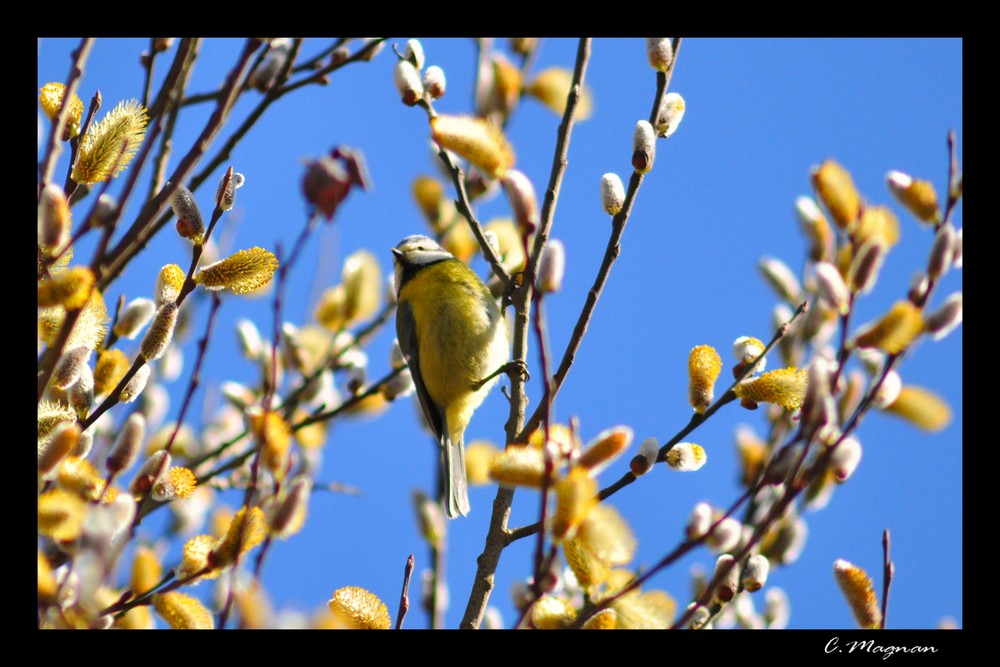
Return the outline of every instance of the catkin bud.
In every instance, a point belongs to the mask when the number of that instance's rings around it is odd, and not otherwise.
[[[155,301],[157,307],[161,306],[165,303],[175,301],[180,293],[185,281],[185,274],[177,264],[169,264],[162,267],[158,275],[156,284],[154,289]]]
[[[732,517],[725,517],[712,532],[709,536],[706,542],[710,550],[714,553],[721,553],[728,552],[735,548],[741,539],[742,529],[742,524],[737,520]]]
[[[879,271],[884,261],[887,251],[886,247],[879,241],[868,241],[861,246],[856,253],[848,272],[849,283],[853,291],[858,294],[866,294],[870,292],[876,283]]]
[[[796,199],[795,207],[802,229],[810,243],[809,256],[812,261],[822,261],[831,258],[833,253],[833,234],[828,221],[812,198],[805,196],[801,196]]]
[[[952,265],[954,269],[962,269],[962,260],[963,254],[962,250],[963,246],[962,242],[963,236],[963,228],[956,231],[955,242],[953,248]]]
[[[179,185],[171,195],[170,204],[177,219],[176,228],[180,236],[190,240],[196,245],[202,245],[204,240],[205,226],[199,209],[191,191],[183,185]]]
[[[523,235],[533,233],[539,223],[537,199],[534,188],[529,178],[522,172],[516,169],[510,169],[501,181],[519,229]]]
[[[425,91],[432,99],[439,99],[446,93],[446,79],[445,74],[442,68],[436,65],[427,68],[424,73],[422,84]]]
[[[890,190],[902,204],[920,220],[930,223],[936,223],[940,216],[936,193],[931,182],[915,179],[900,171],[890,171],[887,175],[887,181]]]
[[[117,337],[131,340],[135,338],[140,330],[149,323],[156,311],[156,306],[152,300],[140,297],[133,300],[125,307],[114,326],[113,331]]]
[[[55,471],[60,463],[68,456],[74,454],[81,433],[80,426],[75,422],[63,422],[56,427],[48,440],[38,447],[38,471],[40,475],[46,476]]]
[[[565,270],[565,251],[563,243],[557,239],[550,239],[546,245],[541,256],[539,266],[537,284],[539,290],[544,293],[558,292],[561,287]]]
[[[790,303],[797,304],[801,301],[802,288],[798,279],[788,266],[778,258],[764,257],[759,261],[758,265],[765,278],[783,299]]]
[[[145,432],[145,418],[141,412],[134,412],[129,416],[121,430],[106,460],[105,466],[109,473],[117,474],[129,468],[134,463],[140,449]]]
[[[216,204],[219,209],[223,211],[231,210],[235,202],[236,190],[244,185],[245,179],[243,174],[234,172],[231,166],[219,183],[216,195]]]
[[[424,91],[420,75],[416,67],[408,60],[403,59],[397,62],[394,69],[394,82],[404,104],[408,106],[413,106],[423,98]]]
[[[747,559],[743,574],[742,582],[745,589],[750,592],[755,592],[761,589],[765,585],[769,572],[769,562],[767,558],[761,554],[756,554],[751,556]]]
[[[656,137],[652,126],[647,120],[639,120],[636,125],[633,137],[633,145],[632,164],[636,172],[640,174],[648,173],[652,168],[655,156],[655,141]]]
[[[825,300],[842,316],[848,313],[850,306],[850,292],[839,270],[832,264],[828,262],[819,262],[815,266],[818,294]]]
[[[602,206],[607,213],[611,215],[617,215],[621,210],[624,204],[625,194],[623,183],[618,175],[613,173],[607,173],[602,176],[600,189],[601,193]]]
[[[422,69],[425,61],[424,50],[420,41],[416,39],[409,39],[406,43],[402,54],[404,59],[411,63],[418,70]]]
[[[711,618],[711,612],[708,607],[701,606],[696,603],[691,603],[687,609],[695,608],[691,615],[688,624],[688,628],[695,630],[705,629],[709,626],[709,622]]]
[[[152,490],[156,480],[165,474],[171,463],[170,453],[163,449],[155,452],[149,456],[137,472],[129,487],[130,493],[139,497],[147,495]]]
[[[255,360],[259,358],[263,350],[263,343],[259,331],[254,322],[248,319],[242,318],[236,324],[237,336],[241,350],[245,358],[249,360]]]
[[[637,477],[641,476],[648,472],[652,468],[656,461],[658,454],[659,444],[657,438],[651,437],[643,441],[638,452],[630,462],[630,471]]]
[[[954,227],[948,223],[941,226],[938,230],[930,253],[927,272],[931,278],[936,279],[945,275],[951,267],[956,239],[956,233]]]
[[[141,353],[148,362],[159,358],[163,355],[172,339],[178,315],[178,305],[174,302],[166,302],[159,308],[142,342]]]
[[[672,42],[672,38],[647,38],[647,58],[651,66],[656,70],[662,72],[666,72],[672,64],[674,55]]]
[[[734,376],[738,377],[745,369],[745,365],[760,357],[755,366],[752,372],[757,373],[763,372],[766,368],[766,364],[767,360],[766,356],[761,357],[767,346],[758,338],[747,336],[741,336],[734,340],[733,347],[733,353],[738,363],[737,367],[734,371]]]
[[[82,372],[82,367],[86,365],[92,351],[87,347],[82,345],[73,348],[64,353],[52,374],[52,384],[62,389],[67,389],[76,382]]]
[[[440,546],[447,533],[447,522],[440,504],[430,499],[426,494],[419,490],[414,490],[411,497],[421,534],[428,544],[435,548]]]
[[[830,465],[837,483],[843,483],[851,476],[856,469],[860,461],[862,455],[862,451],[860,443],[856,438],[849,436],[843,439],[836,447],[831,454]]]
[[[902,387],[902,382],[898,372],[891,370],[885,375],[872,401],[874,407],[878,409],[884,409],[893,403],[897,399]]]
[[[686,442],[682,442],[675,445],[667,452],[666,459],[669,466],[673,469],[682,472],[689,472],[698,470],[707,462],[707,456],[703,448],[696,444]]]
[[[955,292],[947,298],[945,302],[939,309],[927,316],[924,325],[926,331],[934,341],[941,340],[961,324],[963,312],[962,292]]]
[[[64,191],[58,184],[50,183],[43,188],[38,206],[38,212],[39,242],[47,249],[54,250],[62,246],[69,236],[70,214],[68,203]]]
[[[911,281],[907,296],[910,301],[915,304],[923,303],[926,300],[930,286],[929,276],[922,271],[918,270],[914,275]]]
[[[665,94],[656,121],[656,127],[657,135],[662,138],[668,138],[676,131],[684,116],[686,108],[686,104],[684,98],[678,93],[673,92]]]
[[[134,401],[141,393],[145,387],[151,374],[151,370],[148,364],[143,364],[137,371],[123,389],[120,395],[120,401],[123,403],[129,403]]]
[[[272,533],[282,539],[289,537],[300,530],[305,521],[308,502],[312,487],[311,481],[307,477],[298,476],[292,482],[286,496],[269,517],[269,526]]]
[[[713,578],[722,576],[715,589],[713,595],[715,602],[719,604],[724,604],[730,602],[735,596],[738,590],[739,584],[739,567],[737,567],[734,557],[729,554],[722,554],[717,559]]]
[[[686,535],[689,540],[695,540],[700,538],[706,534],[713,522],[713,511],[710,505],[704,502],[699,502],[693,509],[688,521],[686,528]]]

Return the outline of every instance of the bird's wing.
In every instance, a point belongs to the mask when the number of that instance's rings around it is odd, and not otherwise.
[[[416,390],[416,394],[426,420],[440,442],[445,431],[444,415],[431,399],[427,390],[420,372],[418,338],[413,320],[412,307],[406,302],[397,304],[396,319],[398,341],[402,352],[407,361]]]

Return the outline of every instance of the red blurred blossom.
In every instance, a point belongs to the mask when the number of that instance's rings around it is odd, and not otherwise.
[[[364,190],[370,190],[370,180],[363,154],[359,151],[346,147],[335,147],[329,155],[306,163],[307,169],[303,182],[303,191],[308,202],[314,205],[327,221],[331,221],[337,210],[353,186],[357,186]]]

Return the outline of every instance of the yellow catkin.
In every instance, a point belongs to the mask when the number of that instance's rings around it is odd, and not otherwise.
[[[565,559],[573,572],[580,586],[586,589],[591,588],[605,582],[610,572],[609,566],[598,558],[588,547],[587,543],[575,537],[565,541],[563,545],[563,551]]]
[[[526,87],[525,92],[540,101],[555,113],[563,115],[572,84],[573,74],[569,69],[554,67],[541,71]],[[592,116],[593,106],[592,96],[587,86],[582,86],[579,100],[577,104],[575,115],[577,120],[584,120]]]
[[[514,152],[501,130],[485,119],[469,116],[440,115],[430,119],[433,139],[438,145],[459,155],[493,178],[502,178],[508,169],[514,166],[515,159]]]
[[[130,583],[131,590],[137,596],[153,589],[161,581],[163,574],[162,567],[156,554],[151,547],[142,545],[137,547],[133,561]]]
[[[154,595],[152,599],[155,610],[173,629],[214,629],[214,619],[210,611],[197,599],[179,592],[166,593]]]
[[[895,354],[902,351],[923,331],[923,321],[920,309],[908,300],[900,300],[895,303],[888,313],[878,321],[863,328],[861,333],[856,336],[854,342],[856,347],[867,348],[876,348],[891,354]]]
[[[110,349],[100,352],[94,369],[94,390],[95,396],[100,396],[108,393],[115,388],[128,371],[131,365],[128,359],[120,349]]]
[[[945,428],[952,420],[952,410],[946,401],[931,391],[922,387],[910,385],[902,387],[895,401],[883,411],[902,417],[919,428],[929,431],[939,431]]]
[[[583,629],[588,630],[606,630],[617,629],[617,612],[613,609],[605,609],[595,614],[584,623]]]
[[[689,402],[695,411],[700,414],[705,412],[714,399],[714,384],[720,374],[722,366],[722,360],[717,351],[711,345],[702,345],[693,348],[689,356],[688,366],[689,378],[689,389],[688,394]]]
[[[617,627],[624,629],[662,629],[670,626],[675,615],[676,603],[669,595],[662,591],[650,591],[648,592],[627,594],[615,601],[612,606],[617,615]]]
[[[55,121],[61,108],[65,92],[64,84],[57,82],[51,82],[44,85],[40,90],[39,102],[43,112],[51,121]],[[70,102],[70,107],[67,118],[67,126],[79,126],[84,109],[84,105],[81,99],[75,93]]]
[[[813,172],[812,177],[813,185],[835,222],[839,227],[848,231],[852,229],[860,213],[861,201],[850,174],[844,167],[832,160],[828,160]]]
[[[38,496],[37,504],[38,522],[38,531],[54,540],[62,542],[75,540],[81,535],[87,508],[85,501],[76,494],[63,489],[58,488]]]
[[[38,550],[38,582],[37,586],[38,594],[38,600],[40,604],[49,604],[55,601],[56,593],[58,586],[48,559],[44,555],[41,550]]]
[[[72,422],[76,420],[76,412],[71,408],[62,404],[43,400],[38,406],[37,412],[38,428],[38,442],[39,446],[47,442],[57,427],[62,423],[67,422]]]
[[[209,565],[209,556],[213,547],[218,541],[213,536],[204,534],[190,538],[183,547],[181,562],[176,569],[175,575],[178,580],[184,581],[197,574],[207,579],[213,579],[219,576],[221,567],[213,567]]]
[[[590,511],[597,503],[597,483],[585,468],[573,467],[567,476],[555,482],[556,506],[555,514],[553,518],[552,531],[554,539],[559,540],[572,535],[581,522],[586,518]]]
[[[378,262],[373,254],[365,250],[360,250],[345,258],[341,279],[345,289],[346,300],[345,304],[346,326],[366,320],[375,315],[379,308],[383,289],[383,276]]]
[[[795,410],[801,407],[805,395],[808,371],[791,367],[767,372],[752,380],[742,382],[734,387],[734,392],[738,397],[747,399],[757,402],[767,402],[779,405],[789,410]]]
[[[877,629],[882,619],[872,581],[863,569],[842,559],[836,561],[834,565],[835,578],[845,597],[859,626],[869,629]]]
[[[391,625],[391,619],[386,605],[375,595],[360,587],[349,586],[338,589],[328,603],[329,608],[341,623],[351,629],[389,629]]]
[[[489,474],[491,460],[500,453],[497,447],[491,443],[484,441],[475,441],[466,446],[466,464],[468,483],[472,485],[483,485],[491,482]]]
[[[38,283],[38,307],[44,308],[57,306],[61,306],[69,310],[76,310],[81,308],[86,304],[95,283],[94,274],[87,267],[73,267],[55,277]]]
[[[595,558],[612,567],[624,565],[630,562],[634,556],[637,545],[633,532],[628,524],[618,511],[606,503],[599,503],[591,509],[577,530],[576,537]]]
[[[436,179],[427,175],[422,175],[415,178],[412,187],[413,197],[421,211],[430,223],[436,224],[439,218],[441,204],[444,197],[444,186]]]
[[[545,596],[538,600],[532,608],[531,613],[531,622],[537,629],[560,629],[565,627],[575,619],[577,613],[569,604],[560,598],[552,596]]]
[[[266,537],[268,532],[266,520],[262,510],[258,507],[253,507],[248,511],[244,505],[236,514],[225,535],[212,551],[209,562],[220,567],[225,567],[234,563],[237,555],[245,553],[261,543]]]
[[[592,471],[602,468],[620,455],[623,451],[629,447],[633,437],[633,430],[624,426],[620,426],[603,431],[581,454],[575,463],[581,467]]]
[[[218,290],[227,289],[236,294],[245,294],[255,291],[271,281],[278,266],[278,261],[273,253],[258,247],[242,250],[227,258],[202,268],[195,277],[194,281],[209,290]]]
[[[513,446],[497,455],[490,464],[490,478],[502,484],[540,488],[543,483],[545,471],[542,450],[531,447]]]
[[[261,462],[268,470],[280,476],[288,466],[288,455],[292,440],[290,427],[277,412],[267,411],[250,417],[250,428],[261,448]]]
[[[82,499],[94,501],[99,498],[104,488],[104,482],[97,470],[89,461],[80,457],[73,456],[65,458],[60,466],[57,476],[57,482],[60,488],[77,493]]]
[[[92,184],[118,176],[126,167],[138,151],[144,138],[146,126],[148,120],[145,108],[134,99],[121,102],[104,116],[102,120],[88,130],[80,143],[78,156],[73,168],[72,177],[77,183]]]
[[[857,225],[852,234],[854,245],[859,248],[867,242],[872,241],[879,243],[888,249],[897,244],[900,237],[900,226],[897,218],[890,208],[882,206],[869,206],[864,209]]]
[[[185,275],[182,269],[176,264],[169,264],[162,267],[158,275],[155,290],[155,302],[158,307],[168,302],[176,300],[180,293],[185,281]]]

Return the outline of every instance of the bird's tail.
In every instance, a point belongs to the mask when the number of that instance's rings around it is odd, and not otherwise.
[[[463,439],[461,435],[456,438],[445,435],[443,441],[445,460],[444,470],[446,478],[446,508],[449,519],[467,515],[470,511]]]

